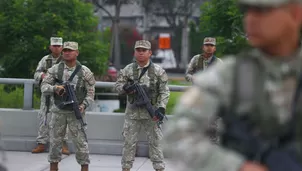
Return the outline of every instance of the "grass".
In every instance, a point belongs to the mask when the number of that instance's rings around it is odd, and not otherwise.
[[[23,106],[23,86],[6,86],[2,84],[2,86],[0,83],[0,89],[1,93],[0,100],[0,108],[22,108]],[[180,97],[183,93],[184,92],[172,92],[171,90],[169,101],[166,108],[166,112],[168,115],[173,113],[173,110]],[[37,93],[38,89],[36,88],[33,90],[35,91],[33,103],[35,109],[39,109],[40,105],[40,94]],[[189,85],[189,84],[183,81],[169,80],[169,85]],[[120,112],[124,113],[125,109],[119,109],[115,111],[113,112]]]
[[[166,107],[166,112],[168,115],[172,114],[173,111],[175,106],[177,103],[179,99],[183,93],[184,92],[172,92],[171,90],[170,95],[169,101]],[[175,85],[188,86],[191,84],[187,82],[183,80],[184,81],[180,80],[169,80],[169,85]]]
[[[23,108],[24,94],[23,86],[17,85],[8,85],[0,84],[0,93],[1,91],[0,98],[0,108]],[[40,105],[40,97],[36,92],[37,89],[34,89],[35,92],[33,101],[34,107],[35,109],[39,109]]]
[[[166,107],[166,111],[167,115],[171,115],[175,106],[178,101],[178,100],[183,93],[184,92],[171,92],[170,95],[169,101]]]

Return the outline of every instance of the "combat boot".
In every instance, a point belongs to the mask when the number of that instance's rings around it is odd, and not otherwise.
[[[131,170],[127,168],[123,168],[123,170],[121,171],[129,171]]]
[[[50,163],[50,171],[58,171],[58,163],[57,162],[55,163]]]
[[[63,154],[68,155],[70,154],[67,143],[65,142],[63,142],[62,151]]]
[[[81,165],[81,171],[88,171],[88,165]]]
[[[45,152],[45,145],[43,144],[38,144],[32,151],[32,153],[40,153]]]

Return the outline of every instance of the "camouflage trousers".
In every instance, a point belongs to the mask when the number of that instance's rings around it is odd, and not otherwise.
[[[8,170],[6,165],[7,163],[7,159],[6,155],[7,155],[3,147],[4,147],[4,143],[2,139],[2,135],[0,132],[0,171],[6,171]],[[1,124],[0,127],[1,127],[0,130],[3,130],[3,128]]]
[[[76,149],[75,155],[77,162],[81,165],[90,164],[88,145],[86,134],[87,127],[86,125],[83,129],[79,120],[76,119],[74,112],[70,111],[65,111],[57,109],[52,111],[52,115],[50,123],[50,144],[48,160],[50,163],[59,162],[61,161],[61,154],[63,139],[66,133],[67,123],[73,143]],[[83,115],[83,119],[85,123],[86,122],[85,115]]]
[[[153,167],[155,169],[164,169],[165,167],[164,158],[162,148],[160,144],[160,140],[161,140],[163,136],[161,131],[157,126],[155,122],[148,119],[143,119],[137,120],[128,118],[126,114],[123,131],[124,143],[122,154],[122,158],[121,165],[122,163],[122,168],[132,168],[135,157],[136,149],[136,145],[138,141],[138,136],[142,127],[143,127],[145,133],[146,133],[148,141],[149,151],[150,160],[152,161]]]
[[[36,142],[39,144],[47,144],[49,141],[49,125],[51,118],[51,113],[50,111],[47,115],[46,112],[46,110],[40,110],[38,114],[38,123],[39,121],[38,135],[36,139]],[[66,128],[66,133],[64,137],[64,141],[67,142],[68,140],[68,128]],[[47,116],[47,121],[46,119]],[[46,124],[45,122],[46,120]]]
[[[220,136],[219,134],[221,118],[218,118],[214,120],[210,123],[209,130],[209,138],[211,142],[215,144],[219,144],[220,142]]]
[[[44,95],[42,95],[41,98],[40,110],[38,114],[38,122],[39,126],[38,131],[38,135],[36,139],[36,142],[39,144],[47,144],[49,141],[49,125],[51,118],[51,112],[47,113],[46,112],[47,109],[46,108],[45,102],[46,100]],[[69,141],[68,140],[68,129],[66,129],[66,133],[64,139],[65,142]],[[53,100],[52,98],[49,107],[50,105],[50,109],[52,106]]]

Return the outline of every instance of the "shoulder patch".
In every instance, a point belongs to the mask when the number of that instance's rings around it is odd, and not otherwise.
[[[167,82],[168,80],[168,76],[166,72],[164,71],[160,74],[159,79],[163,82]]]
[[[93,84],[94,86],[96,82],[94,76],[94,75],[90,70],[89,68],[83,65],[82,64],[82,69],[84,73],[84,78],[87,82],[88,84],[92,86]]]
[[[165,70],[157,64],[154,64],[155,75],[160,79],[160,81],[164,82],[167,81],[168,81],[168,76]]]

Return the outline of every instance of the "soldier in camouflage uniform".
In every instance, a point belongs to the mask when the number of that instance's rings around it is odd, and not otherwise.
[[[164,158],[160,142],[162,138],[162,131],[157,127],[156,122],[151,119],[146,109],[141,107],[137,107],[134,103],[135,99],[135,92],[130,92],[126,89],[127,85],[127,81],[129,78],[137,81],[142,85],[146,85],[150,92],[149,96],[152,104],[155,108],[158,108],[156,112],[160,111],[161,113],[165,114],[166,105],[167,105],[170,93],[168,86],[168,78],[166,72],[158,65],[151,62],[150,58],[152,53],[151,50],[151,45],[149,41],[143,40],[138,40],[135,45],[135,51],[134,55],[137,61],[128,65],[120,71],[117,81],[115,85],[115,90],[120,94],[127,94],[127,105],[125,115],[125,121],[123,131],[124,143],[122,161],[121,160],[123,171],[129,171],[132,167],[135,158],[136,146],[138,140],[138,136],[141,129],[143,127],[149,143],[149,150],[150,158],[153,164],[153,168],[157,171],[163,171],[165,167]]]
[[[1,131],[0,133],[0,171],[8,171],[7,166],[7,156],[6,152],[4,148],[4,143],[3,141]],[[3,130],[2,124],[0,121],[0,130]],[[1,121],[1,117],[0,119]]]
[[[291,127],[292,115],[291,111],[293,95],[297,87],[298,78],[302,73],[302,49],[300,41],[300,33],[302,21],[302,0],[239,0],[239,3],[244,10],[244,22],[245,30],[248,36],[248,42],[253,48],[238,55],[233,55],[226,57],[223,64],[219,64],[212,67],[208,70],[197,75],[194,84],[181,98],[175,109],[175,115],[165,128],[165,148],[180,164],[177,170],[196,171],[265,171],[269,170],[265,166],[258,163],[249,161],[240,153],[224,146],[218,146],[211,143],[206,135],[208,128],[209,120],[217,116],[222,106],[226,110],[232,109],[237,112],[226,114],[233,114],[239,116],[243,113],[248,114],[247,118],[255,124],[255,134],[267,138],[269,137],[274,138],[286,130]],[[300,159],[302,155],[301,148],[301,134],[294,134],[297,139],[292,145]],[[236,103],[232,103],[235,92],[242,94],[245,102],[242,106],[240,100]],[[247,67],[239,67],[246,71],[241,74],[235,70],[240,61]],[[259,83],[262,88],[254,88],[253,91],[241,91],[248,87],[252,88]],[[301,117],[297,116],[299,118],[294,121],[298,125],[302,124]],[[245,78],[249,80],[253,78],[257,79],[252,82],[244,82]],[[249,70],[250,66],[257,66],[258,69]],[[297,132],[301,133],[301,126],[297,126]],[[236,87],[236,77],[241,86]],[[224,122],[222,122],[221,133],[223,133],[224,127]],[[259,108],[258,112],[252,112]]]
[[[79,53],[78,48],[78,42],[64,42],[63,53],[63,61],[55,65],[49,69],[42,83],[41,88],[42,93],[47,94],[53,94],[54,98],[54,104],[51,109],[52,113],[52,117],[50,123],[50,147],[48,159],[50,163],[50,170],[54,171],[58,170],[58,164],[61,160],[61,152],[62,142],[64,137],[67,124],[73,140],[73,142],[76,148],[76,160],[82,167],[81,171],[87,171],[90,162],[86,132],[87,126],[82,127],[81,122],[75,118],[75,114],[70,105],[67,105],[59,109],[58,107],[61,103],[66,101],[66,95],[64,87],[60,83],[61,81],[65,82],[67,81],[75,87],[75,92],[79,104],[79,108],[82,114],[84,122],[86,122],[85,115],[85,109],[93,103],[95,92],[95,79],[93,74],[87,66],[82,65],[76,60]],[[73,73],[74,77],[70,78]],[[59,93],[63,91],[63,94]]]
[[[214,54],[216,50],[216,39],[212,37],[205,37],[203,43],[203,49],[204,53],[196,55],[192,58],[188,66],[185,77],[187,81],[192,82],[194,81],[194,76],[197,72],[202,71],[206,69],[212,65],[216,63],[222,63],[222,60],[215,56]],[[216,144],[219,142],[219,137],[215,134],[217,133],[218,125],[217,124],[219,119],[215,118],[211,123],[210,125],[211,129],[211,134],[209,134],[211,141]]]
[[[38,114],[38,119],[39,125],[38,136],[36,139],[37,145],[32,151],[32,153],[41,153],[45,151],[46,147],[45,148],[46,145],[49,141],[49,123],[51,116],[51,114],[49,110],[53,103],[53,97],[49,95],[45,95],[43,94],[42,93],[41,98],[40,110]],[[61,54],[63,42],[63,39],[60,37],[51,37],[50,40],[50,49],[52,53],[43,57],[40,61],[35,72],[34,77],[35,80],[41,83],[44,78],[47,71],[47,70],[55,64],[60,62],[61,60]],[[69,152],[67,144],[68,136],[68,130],[67,128],[66,133],[66,134],[64,138],[64,143],[62,149],[62,153],[68,155],[69,155]]]
[[[216,50],[216,39],[211,37],[206,37],[204,40],[202,50],[203,48],[204,53],[196,55],[192,58],[190,62],[186,71],[186,74],[185,79],[189,82],[193,82],[194,80],[194,74],[195,74],[199,71],[201,71],[207,68],[213,64],[219,62],[217,63],[222,62],[222,60],[215,56],[214,53]]]

